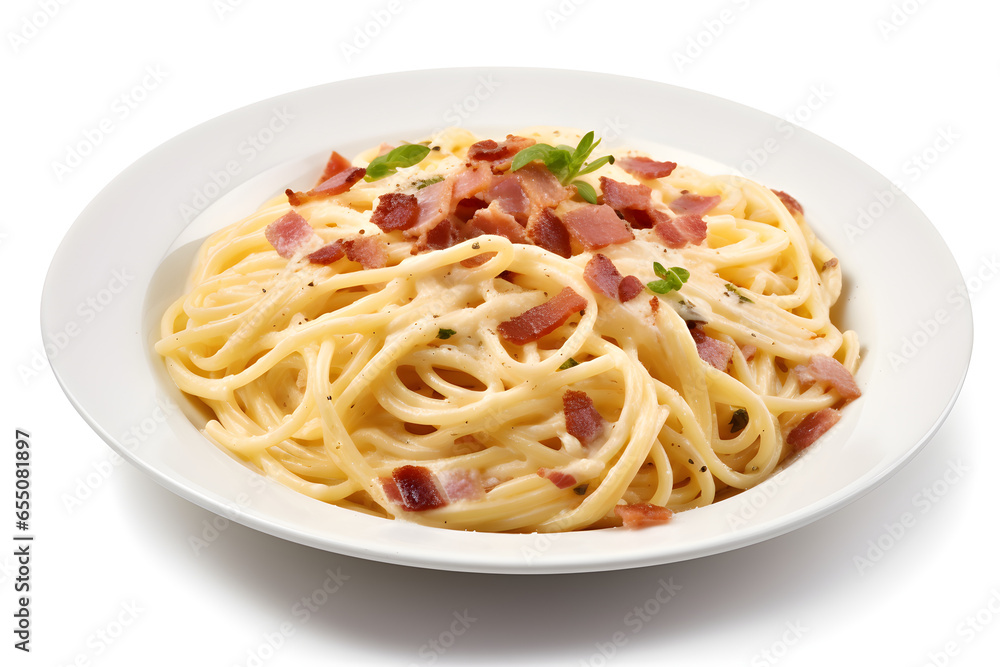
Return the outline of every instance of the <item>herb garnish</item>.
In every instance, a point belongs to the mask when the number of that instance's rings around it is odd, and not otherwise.
[[[741,303],[754,303],[750,298],[745,296],[742,292],[739,291],[737,287],[730,283],[726,283],[725,287],[727,291],[732,293],[738,297]]]
[[[444,180],[444,176],[436,176],[421,180],[416,182],[416,189],[419,190],[424,188],[430,185],[440,182]]]
[[[413,166],[422,161],[430,152],[430,147],[417,144],[404,144],[383,155],[377,157],[370,162],[366,170],[365,181],[372,182],[394,174],[398,169]]]
[[[565,370],[573,367],[579,364],[575,359],[569,357],[559,368],[559,370]]]
[[[596,192],[590,184],[580,180],[574,180],[579,176],[592,172],[606,164],[614,164],[614,157],[609,155],[598,158],[588,164],[584,164],[596,146],[600,143],[600,139],[594,142],[594,132],[590,131],[582,138],[576,148],[565,145],[553,146],[542,143],[537,143],[521,150],[514,156],[510,170],[515,171],[535,160],[541,160],[558,179],[562,185],[567,186],[571,184],[575,186],[579,195],[589,203],[596,204]]]
[[[730,433],[736,433],[744,429],[747,425],[749,421],[748,411],[744,408],[738,408],[733,414],[729,423],[730,427]]]
[[[445,340],[459,333],[455,330],[443,328],[439,328],[437,336],[438,340],[439,339]]]
[[[651,291],[657,294],[666,294],[675,290],[680,290],[683,284],[686,283],[690,275],[689,271],[681,267],[673,267],[669,269],[664,268],[659,262],[653,262],[654,272],[661,280],[654,281],[647,283],[647,288]]]

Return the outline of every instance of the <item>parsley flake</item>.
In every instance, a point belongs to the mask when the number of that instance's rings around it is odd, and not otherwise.
[[[444,328],[439,328],[437,336],[438,339],[445,340],[459,333],[455,330]]]

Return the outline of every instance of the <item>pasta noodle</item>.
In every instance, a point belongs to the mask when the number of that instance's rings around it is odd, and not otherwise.
[[[615,162],[578,178],[601,192],[601,178],[648,187],[651,206],[671,217],[670,203],[692,193],[717,203],[703,217],[705,240],[671,248],[654,229],[631,224],[634,239],[587,251],[574,235],[570,257],[495,233],[453,238],[439,247],[404,229],[383,232],[372,213],[391,192],[415,197],[470,170],[469,150],[479,139],[463,129],[448,129],[423,143],[432,149],[422,160],[372,182],[360,181],[329,197],[275,196],[252,215],[208,237],[198,255],[186,292],[164,313],[157,349],[178,388],[206,405],[214,415],[203,430],[210,439],[269,477],[317,500],[370,514],[447,528],[486,531],[563,531],[621,525],[618,507],[664,507],[674,512],[700,507],[762,482],[796,449],[787,436],[799,425],[854,398],[829,378],[808,376],[814,359],[833,359],[852,375],[861,361],[858,337],[833,325],[829,313],[841,290],[840,265],[785,196],[738,176],[710,176],[680,165],[664,178],[637,178]],[[646,289],[631,299],[612,298],[594,290],[587,266],[599,252],[623,275],[655,282],[654,262],[688,271],[683,287],[661,294]],[[517,345],[500,326],[556,298],[567,287],[586,304],[536,340]],[[268,231],[293,210],[306,219],[314,237],[285,258]],[[569,431],[572,397],[578,397],[597,434],[590,443]],[[539,142],[580,141],[579,132],[536,127],[520,135]],[[377,243],[381,258],[341,256],[351,239]],[[429,484],[439,501],[427,509],[409,506],[412,490]],[[452,205],[482,208],[490,192],[483,191]],[[309,260],[320,246],[338,254],[329,265]],[[364,168],[388,146],[360,154],[352,163]],[[570,203],[554,210],[561,219],[567,206],[585,206],[569,185]],[[713,365],[711,349],[730,354]],[[415,482],[399,471],[424,475]]]

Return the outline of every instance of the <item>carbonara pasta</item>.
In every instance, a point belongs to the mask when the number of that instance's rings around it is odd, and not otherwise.
[[[601,160],[592,136],[563,129],[537,128],[486,141],[460,129],[448,129],[420,143],[378,146],[349,161],[334,153],[316,188],[277,195],[252,215],[208,237],[198,255],[186,293],[164,313],[157,349],[177,387],[212,410],[204,434],[265,475],[312,498],[358,511],[445,528],[487,531],[558,531],[664,522],[675,512],[700,507],[762,482],[789,454],[810,444],[836,421],[844,404],[860,395],[852,377],[860,362],[858,337],[832,324],[829,313],[841,290],[840,263],[809,229],[794,198],[737,176],[713,176],[629,151]]]

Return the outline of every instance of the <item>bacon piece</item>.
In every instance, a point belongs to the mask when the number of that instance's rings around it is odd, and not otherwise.
[[[605,421],[594,405],[593,400],[583,391],[567,390],[563,396],[563,402],[567,433],[575,437],[585,446],[590,444],[603,433]]]
[[[454,214],[461,222],[467,222],[472,218],[476,211],[487,207],[487,203],[480,199],[473,197],[460,200],[454,205]]]
[[[589,251],[596,250],[612,244],[624,243],[632,240],[634,236],[624,221],[619,218],[611,207],[606,205],[598,205],[584,204],[571,209],[564,213],[561,218],[573,239]]]
[[[666,177],[670,175],[677,165],[675,162],[660,162],[647,157],[637,156],[620,158],[615,164],[619,166],[628,173],[637,178],[649,179]]]
[[[417,224],[408,230],[413,235],[428,231],[435,226],[449,214],[454,185],[454,181],[448,179],[429,185],[417,191],[416,197],[419,207],[419,214]]]
[[[330,179],[335,175],[351,167],[351,162],[336,151],[332,151],[327,163],[317,183],[319,185]]]
[[[315,231],[303,217],[295,211],[290,211],[268,225],[265,229],[265,237],[282,258],[290,258],[313,238]]]
[[[363,178],[366,172],[365,168],[355,167],[349,167],[326,180],[307,192],[297,192],[287,189],[285,192],[289,202],[293,206],[298,206],[307,202],[330,197],[340,194],[349,190],[352,186]]]
[[[495,200],[501,208],[510,214],[525,220],[530,215],[530,202],[522,187],[520,177],[516,174],[504,174],[494,177],[487,193],[487,200],[492,204]]]
[[[488,234],[502,236],[515,243],[530,243],[524,228],[517,222],[513,216],[503,210],[497,201],[490,204],[488,208],[481,209],[475,213],[468,226],[469,231],[475,234]]]
[[[459,233],[456,227],[448,218],[440,222],[424,234],[418,242],[414,249],[417,252],[430,249],[433,250],[439,250],[451,247],[459,241]]]
[[[392,503],[403,505],[403,499],[397,486],[393,478],[390,476],[388,477],[380,477],[379,481],[388,500]]]
[[[786,439],[788,443],[796,450],[801,450],[812,444],[840,420],[841,414],[839,410],[827,407],[809,414],[796,426],[790,431]]]
[[[715,339],[707,335],[700,326],[696,326],[690,329],[690,333],[696,344],[698,353],[701,359],[720,371],[726,371],[734,350],[731,344]]]
[[[624,277],[619,284],[618,291],[618,297],[620,301],[624,303],[638,296],[644,290],[644,285],[640,279],[632,274]]]
[[[795,198],[785,192],[772,189],[772,191],[781,201],[787,210],[794,216],[803,216],[803,207]]]
[[[752,360],[756,354],[757,346],[750,344],[740,346],[741,353],[747,362]]]
[[[454,179],[453,194],[453,201],[458,201],[472,197],[475,195],[485,191],[490,187],[493,178],[492,172],[488,164],[479,164],[472,168],[466,169],[454,176],[449,177]]]
[[[673,248],[680,248],[690,243],[697,245],[701,244],[707,237],[707,224],[700,215],[688,214],[681,215],[671,218],[664,213],[656,211],[657,219],[654,229],[656,236],[667,246]]]
[[[703,196],[692,193],[686,192],[669,204],[670,209],[679,214],[690,214],[696,216],[701,216],[705,214],[716,206],[721,202],[721,197],[717,195],[707,196]]]
[[[540,468],[537,472],[538,475],[551,481],[560,489],[564,489],[576,486],[577,482],[576,478],[572,475],[555,470],[544,468]]]
[[[594,291],[612,299],[618,299],[619,293],[619,287],[622,280],[621,275],[611,260],[601,253],[597,253],[588,261],[584,271],[584,280]]]
[[[437,475],[438,481],[443,488],[449,502],[457,502],[461,500],[467,500],[474,501],[481,500],[486,496],[480,471],[473,469],[454,469],[441,471]]]
[[[392,478],[398,490],[402,503],[403,509],[407,511],[421,511],[439,508],[448,504],[442,496],[431,472],[426,467],[411,465],[406,465],[395,468],[392,473]]]
[[[468,151],[468,158],[472,161],[481,161],[489,163],[495,174],[510,168],[513,157],[521,150],[536,143],[534,139],[527,138],[508,134],[505,140],[499,143],[491,139],[484,140],[471,145]]]
[[[572,252],[569,233],[561,221],[550,208],[545,208],[537,215],[530,217],[527,226],[527,233],[530,239],[537,245],[564,258],[569,258]]]
[[[537,213],[546,208],[555,206],[572,195],[571,190],[563,186],[555,175],[546,167],[539,163],[530,163],[512,174],[519,179],[522,189],[530,202],[530,209],[529,214]]]
[[[345,256],[345,252],[344,241],[339,239],[321,247],[307,256],[307,260],[312,263],[322,265],[328,265],[340,259]]]
[[[834,389],[846,401],[850,401],[861,396],[861,391],[851,373],[838,361],[829,356],[821,355],[815,355],[811,357],[808,365],[798,365],[794,367],[793,371],[803,385],[808,386],[818,381],[825,382]]]
[[[613,510],[617,516],[622,519],[625,528],[636,529],[667,523],[673,516],[673,512],[668,508],[648,503],[638,503],[627,505],[616,505]]]
[[[651,207],[651,190],[648,186],[640,184],[635,185],[622,183],[601,175],[600,182],[604,203],[619,211],[623,211],[627,209],[639,209],[644,210]]]
[[[573,313],[583,310],[588,302],[570,287],[565,287],[560,293],[546,302],[498,325],[498,333],[509,342],[519,345],[538,340],[563,324]]]
[[[396,230],[405,230],[416,224],[420,214],[420,207],[417,197],[411,194],[395,193],[387,193],[379,196],[379,202],[371,217],[371,222],[378,226],[384,233]]]
[[[359,263],[366,269],[382,268],[387,265],[388,255],[385,244],[372,237],[360,236],[344,241],[344,248],[348,259]]]

